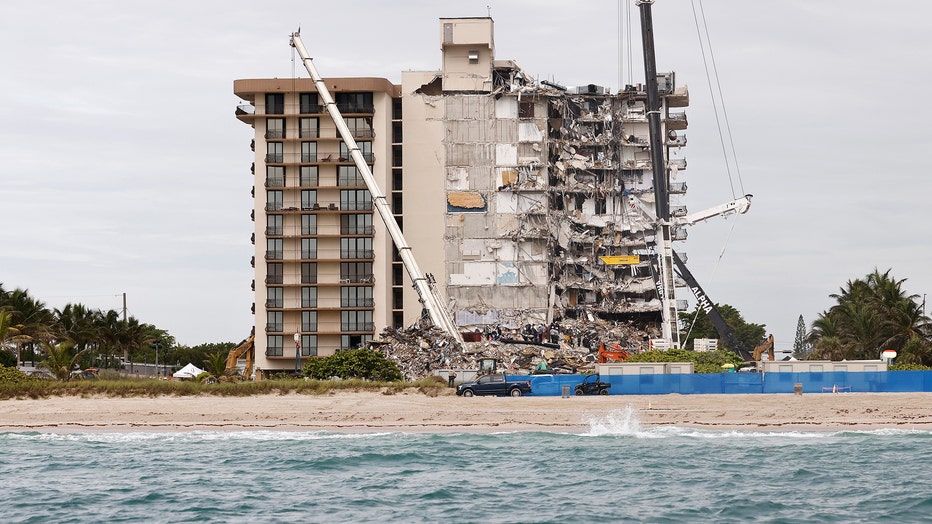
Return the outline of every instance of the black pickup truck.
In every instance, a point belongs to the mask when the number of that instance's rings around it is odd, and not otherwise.
[[[494,373],[481,376],[474,381],[463,383],[457,386],[456,392],[457,396],[471,397],[475,395],[509,395],[513,397],[517,397],[531,393],[530,381],[521,380],[513,381],[507,380],[505,374],[501,373]]]

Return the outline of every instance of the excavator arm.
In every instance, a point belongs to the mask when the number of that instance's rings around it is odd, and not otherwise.
[[[244,372],[244,378],[248,379],[252,374],[254,362],[254,335],[251,335],[238,346],[229,352],[226,364],[226,372],[229,374],[235,374],[237,367],[237,363],[238,359],[245,357],[246,361],[246,366]]]

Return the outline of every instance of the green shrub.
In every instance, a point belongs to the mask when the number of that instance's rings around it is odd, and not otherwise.
[[[932,367],[919,364],[911,363],[895,363],[887,368],[890,371],[917,371],[932,370]]]
[[[672,349],[668,350],[651,350],[633,355],[625,362],[694,362],[694,372],[698,374],[723,373],[723,364],[733,364],[736,368],[744,362],[738,355],[730,351],[721,349],[715,351],[701,352],[685,349]]]
[[[14,367],[8,367],[0,364],[0,383],[13,384],[21,384],[36,381],[39,379],[34,378]]]
[[[343,379],[355,378],[359,379],[381,381],[402,381],[402,376],[396,365],[387,359],[379,352],[366,348],[341,351],[331,356],[312,359],[304,365],[303,372],[304,376],[320,380],[336,377]]]

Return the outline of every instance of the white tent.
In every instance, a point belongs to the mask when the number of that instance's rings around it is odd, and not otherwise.
[[[173,374],[173,378],[195,378],[202,373],[206,372],[201,369],[190,363],[185,366]]]

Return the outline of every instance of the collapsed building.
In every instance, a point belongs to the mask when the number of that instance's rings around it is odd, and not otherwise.
[[[442,122],[441,144],[446,194],[445,252],[446,292],[452,302],[457,324],[468,329],[493,324],[515,327],[552,323],[555,319],[585,317],[590,319],[660,321],[660,311],[651,259],[655,229],[635,200],[652,205],[653,195],[645,88],[636,84],[615,92],[596,84],[569,88],[550,82],[537,82],[513,61],[494,59],[491,19],[441,19],[445,68],[416,90],[404,93],[404,107],[424,105],[428,118]],[[660,75],[666,169],[673,199],[685,194],[685,158],[676,154],[685,144],[686,113],[670,111],[688,105],[688,91],[675,85],[673,73]],[[674,201],[670,214],[686,215],[686,206]],[[676,229],[674,239],[685,240],[685,230]]]
[[[510,60],[496,60],[492,18],[440,18],[442,65],[440,71],[404,71],[400,86],[378,78],[324,78],[377,183],[384,191],[416,259],[462,332],[520,331],[556,327],[564,336],[560,346],[595,349],[570,333],[600,325],[604,337],[636,347],[659,335],[662,312],[653,257],[657,228],[645,210],[654,201],[646,90],[639,84],[616,89],[590,84],[572,88],[537,79]],[[234,92],[244,100],[236,117],[255,128],[254,204],[256,365],[264,370],[293,368],[295,361],[391,337],[378,329],[398,334],[422,317],[420,301],[383,224],[372,214],[373,202],[313,84],[306,79],[255,79],[234,81]],[[669,73],[659,75],[664,159],[672,216],[685,214],[685,134],[688,91]],[[673,229],[673,240],[685,240],[685,230]]]

